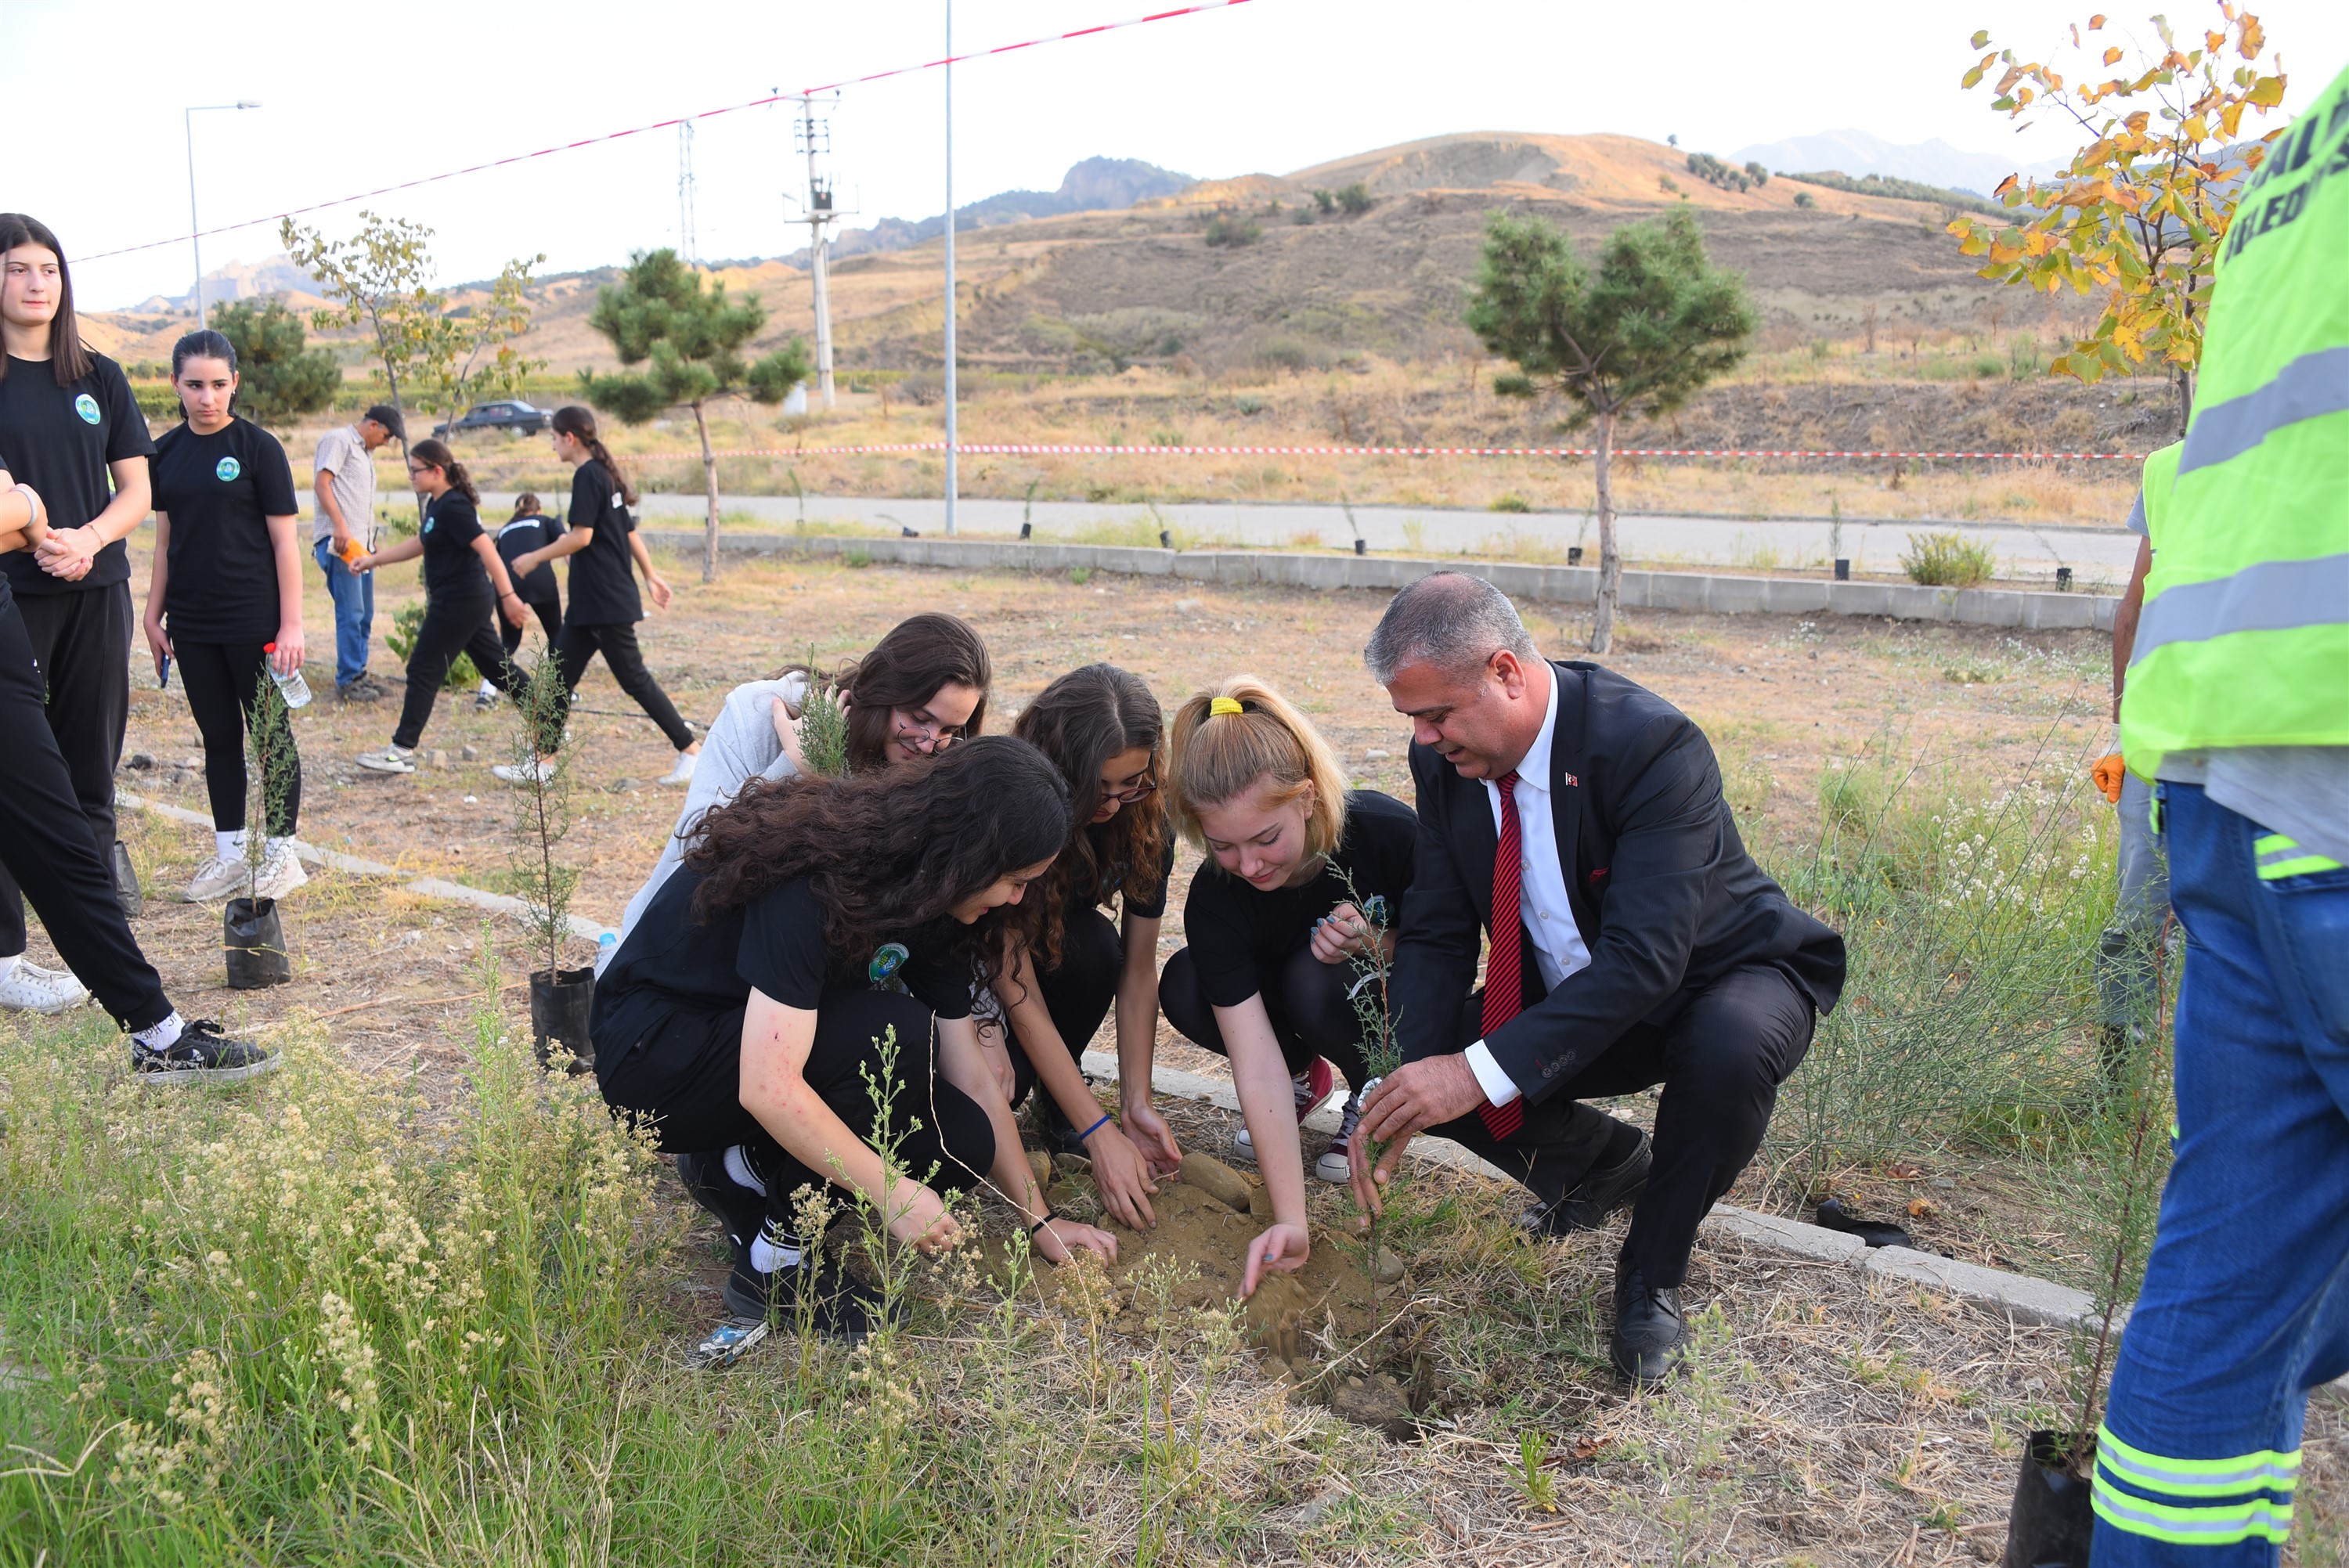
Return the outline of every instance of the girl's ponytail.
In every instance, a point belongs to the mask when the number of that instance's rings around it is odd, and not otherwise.
[[[469,501],[478,506],[481,499],[480,493],[464,465],[456,459],[450,448],[438,438],[429,438],[415,444],[409,450],[414,460],[442,470],[451,489],[464,495]]]
[[[557,433],[569,435],[585,446],[593,458],[604,467],[625,506],[633,507],[638,503],[638,496],[618,461],[600,439],[595,418],[590,410],[579,405],[567,405],[554,413],[551,428]]]
[[[1327,854],[1338,848],[1344,831],[1346,776],[1332,748],[1309,720],[1264,681],[1242,674],[1194,695],[1176,714],[1171,727],[1172,759],[1165,791],[1169,814],[1178,830],[1196,846],[1204,842],[1198,811],[1239,797],[1268,779],[1276,788],[1275,806],[1311,794],[1305,831],[1308,854]]]

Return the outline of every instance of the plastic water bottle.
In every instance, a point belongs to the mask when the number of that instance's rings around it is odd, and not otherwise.
[[[271,676],[289,709],[297,709],[310,704],[312,694],[298,666],[290,674],[278,674],[273,665],[269,666]],[[264,654],[274,655],[277,645],[273,642],[264,645]]]
[[[595,975],[600,977],[607,967],[616,954],[619,940],[618,932],[605,929],[599,936],[597,954],[594,967]]]

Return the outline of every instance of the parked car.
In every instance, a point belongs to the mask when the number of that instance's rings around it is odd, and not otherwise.
[[[499,430],[525,434],[541,433],[551,428],[552,414],[518,398],[475,404],[455,421],[434,426],[433,435],[439,437],[485,430]]]

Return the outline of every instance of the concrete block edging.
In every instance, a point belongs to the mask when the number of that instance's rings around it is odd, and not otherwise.
[[[1397,589],[1435,570],[1457,570],[1484,577],[1513,597],[1575,605],[1596,603],[1597,568],[1456,559],[1246,551],[1181,552],[1132,547],[962,539],[722,533],[719,547],[728,554],[845,557],[858,552],[869,562],[960,570],[1005,569],[1058,573],[1076,569],[1236,585],[1264,584],[1320,589]],[[2118,599],[2104,595],[1997,589],[1947,589],[1902,583],[1625,570],[1620,601],[1626,607],[1728,614],[1868,616],[2034,630],[2110,629]],[[646,531],[647,542],[689,553],[702,547],[698,533]]]

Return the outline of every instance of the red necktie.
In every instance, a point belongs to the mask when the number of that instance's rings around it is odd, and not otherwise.
[[[1482,1024],[1485,1037],[1517,1015],[1522,1006],[1522,928],[1519,913],[1523,861],[1521,826],[1513,794],[1519,775],[1513,771],[1495,781],[1501,803],[1501,825],[1494,873],[1489,950],[1485,965]],[[1518,1132],[1523,1121],[1522,1095],[1505,1105],[1483,1104],[1478,1112],[1495,1138],[1506,1139]]]

